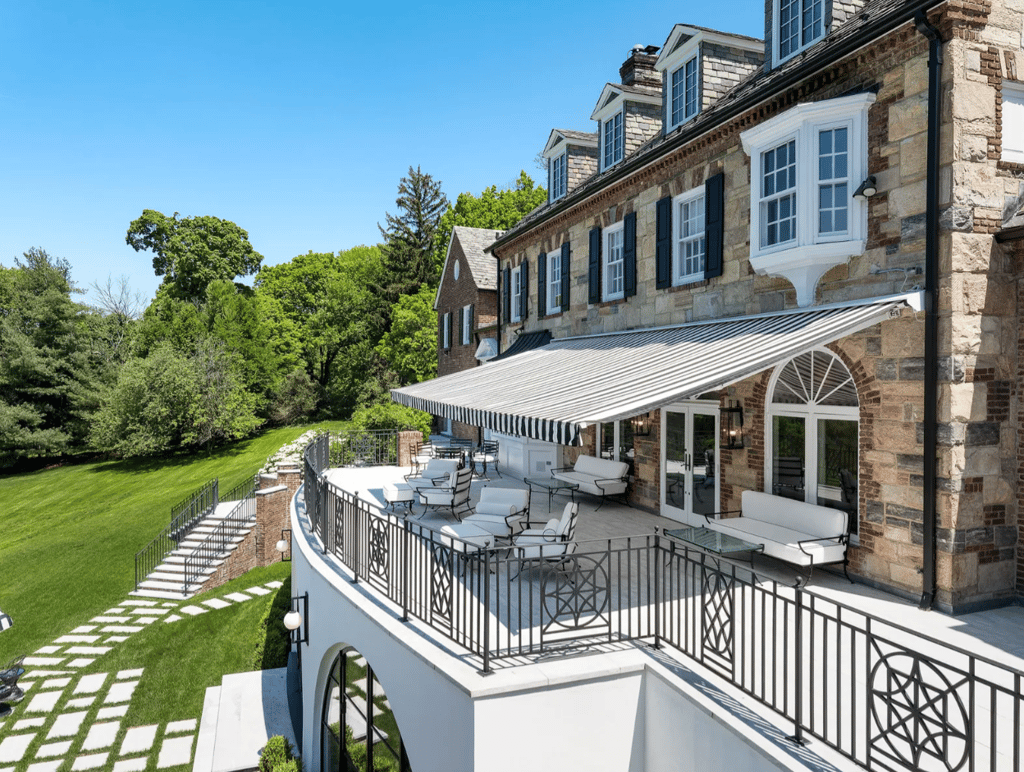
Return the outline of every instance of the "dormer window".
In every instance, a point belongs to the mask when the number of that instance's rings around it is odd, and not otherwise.
[[[678,126],[692,118],[699,112],[698,60],[696,55],[671,73],[671,90],[670,127]]]
[[[776,62],[782,62],[810,46],[824,36],[824,0],[775,0],[776,14]]]
[[[566,154],[564,153],[556,157],[549,159],[549,200],[554,201],[562,197],[566,194],[567,184],[567,177]]]
[[[623,123],[623,115],[620,111],[602,122],[601,142],[602,146],[602,170],[609,168],[622,160],[624,144]]]

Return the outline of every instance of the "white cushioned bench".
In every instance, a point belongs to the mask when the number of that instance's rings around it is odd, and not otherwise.
[[[617,495],[624,496],[628,483],[628,463],[609,460],[581,454],[573,467],[556,469],[550,471],[553,478],[578,485],[580,491],[604,498]]]
[[[842,562],[845,574],[847,568],[848,514],[844,511],[754,491],[743,491],[741,498],[741,516],[719,519],[707,516],[709,528],[751,542],[763,544],[765,554],[792,564],[809,567],[808,579],[815,565]]]

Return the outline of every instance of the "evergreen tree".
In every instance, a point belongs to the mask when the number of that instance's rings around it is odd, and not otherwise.
[[[440,266],[434,251],[435,236],[439,222],[449,203],[438,182],[418,168],[414,169],[410,166],[408,175],[400,180],[396,202],[399,214],[386,213],[386,228],[378,225],[383,239],[381,247],[384,269],[384,283],[380,288],[388,305],[394,304],[401,295],[415,295],[423,285],[436,286],[439,278]]]

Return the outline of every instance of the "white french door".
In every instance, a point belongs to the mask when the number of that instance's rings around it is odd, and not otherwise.
[[[692,525],[702,525],[705,521],[703,515],[718,511],[719,498],[718,451],[719,423],[719,407],[716,403],[675,405],[662,409],[661,424],[661,507],[663,516]]]

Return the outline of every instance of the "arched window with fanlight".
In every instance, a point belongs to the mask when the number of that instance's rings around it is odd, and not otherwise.
[[[777,495],[849,511],[851,533],[857,533],[857,498],[859,401],[852,375],[840,359],[828,350],[816,349],[795,357],[777,368],[770,385],[766,432],[766,463],[767,489]]]

